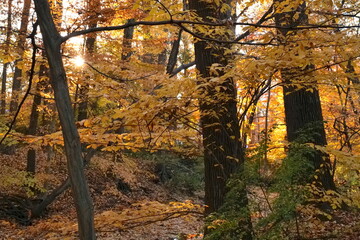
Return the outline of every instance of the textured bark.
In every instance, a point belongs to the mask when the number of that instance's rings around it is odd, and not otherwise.
[[[236,100],[237,93],[235,85],[231,78],[227,78],[216,86],[204,87],[202,88],[204,99],[200,99],[200,107],[201,115],[200,120],[202,129],[204,152],[205,176],[205,194],[206,214],[216,211],[223,205],[225,196],[227,192],[226,185],[228,179],[236,172],[241,170],[244,160],[244,153],[240,138],[240,131],[238,122]],[[210,67],[215,63],[223,66],[227,66],[231,57],[224,54],[225,46],[213,45],[204,41],[197,41],[195,44],[195,57],[196,67],[199,73],[198,78],[199,84],[204,83],[209,83],[212,77],[219,77],[210,72]],[[219,13],[214,5],[201,0],[193,0],[188,2],[191,10],[195,10],[200,17],[207,21],[214,17],[220,21],[228,18],[229,14]],[[221,87],[220,92],[216,91],[216,87]],[[220,71],[219,76],[223,75],[225,73]],[[248,200],[245,199],[245,207]],[[246,198],[246,193],[243,197]]]
[[[24,2],[21,20],[20,27],[20,29],[17,41],[17,47],[18,55],[23,57],[25,48],[25,44],[27,33],[27,29],[29,21],[29,14],[31,2],[31,0],[24,0]],[[19,95],[21,88],[21,84],[22,70],[18,67],[20,62],[23,60],[19,59],[15,61],[15,69],[13,78],[12,91],[11,99],[10,104],[10,112],[12,112],[16,111],[18,107]]]
[[[215,63],[223,67],[228,67],[232,57],[230,54],[225,54],[225,50],[229,50],[229,46],[216,44],[198,40],[195,44],[195,57],[196,67],[198,71],[198,84],[205,84],[201,85],[202,97],[199,101],[200,105],[200,122],[202,130],[204,153],[205,189],[205,214],[209,214],[213,212],[220,211],[225,202],[225,197],[228,193],[227,184],[228,180],[235,174],[241,174],[243,168],[244,158],[244,150],[241,143],[239,122],[237,112],[237,90],[234,82],[232,78],[224,78],[226,69],[218,71],[210,71],[210,67]],[[231,17],[230,12],[221,14],[216,5],[202,0],[191,0],[189,3],[190,10],[195,10],[198,15],[205,21],[213,21],[212,19],[223,21]],[[231,230],[228,234],[239,237],[246,240],[252,239],[252,229],[250,217],[248,215],[245,217],[240,217],[238,221],[238,228]],[[245,187],[241,187],[236,190],[238,199],[237,201],[239,208],[246,209],[248,204],[247,196]],[[222,80],[214,85],[212,78],[223,78]],[[205,236],[212,233],[205,232]]]
[[[310,128],[312,132],[309,141],[317,145],[321,145],[323,146],[327,144],[319,93],[317,86],[316,80],[313,80],[311,74],[305,74],[305,72],[314,69],[313,65],[309,64],[305,69],[300,67],[295,67],[288,69],[282,69],[281,72],[284,83],[283,92],[284,97],[285,115],[287,130],[287,138],[289,142],[298,141],[302,131],[305,131]],[[308,157],[313,164],[315,170],[319,170],[318,177],[319,184],[326,189],[335,189],[329,157],[319,151],[314,154],[309,154]],[[306,9],[306,3],[304,2],[294,10],[289,12],[280,12],[275,15],[275,19],[276,25],[281,26],[295,27],[308,22],[308,17],[305,11]],[[293,31],[285,28],[279,30],[280,38],[286,38],[297,33]],[[301,78],[306,78],[307,84],[302,89],[298,89],[291,84],[302,80]]]
[[[35,10],[37,14],[50,69],[51,84],[54,90],[55,100],[62,128],[69,175],[72,191],[77,213],[79,234],[80,239],[85,240],[95,239],[94,221],[93,212],[93,206],[89,190],[84,173],[80,139],[75,123],[74,114],[72,107],[64,68],[61,53],[61,37],[55,26],[53,19],[51,15],[48,1],[44,0],[35,0]]]

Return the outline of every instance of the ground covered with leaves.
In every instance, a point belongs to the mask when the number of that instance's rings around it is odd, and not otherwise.
[[[159,172],[158,162],[148,156],[144,158],[133,156],[99,152],[93,157],[86,171],[94,203],[95,213],[95,223],[99,239],[147,239],[151,240],[160,239],[173,239],[188,236],[195,236],[201,232],[202,226],[202,191],[180,189],[186,185],[172,183],[172,178],[177,177],[171,173],[171,166],[160,166],[163,172]],[[71,196],[71,192],[67,190],[54,201],[48,208],[44,216],[39,219],[34,219],[30,226],[22,226],[13,219],[4,217],[0,221],[0,239],[77,239],[77,228],[76,213]],[[42,190],[54,188],[66,179],[66,166],[64,157],[59,153],[52,163],[47,162],[45,153],[40,153],[37,164],[39,173],[34,181],[37,188]],[[24,187],[27,180],[21,170],[25,169],[26,155],[19,152],[14,155],[1,155],[0,160],[5,169],[13,169],[8,175],[5,171],[2,178],[8,178],[10,174],[15,177],[7,180],[0,192],[10,194],[21,194],[25,197],[28,190]],[[161,174],[168,174],[167,179],[161,179]],[[16,171],[11,166],[18,166]]]
[[[203,179],[201,172],[201,159],[189,159],[166,153],[147,154],[143,153],[113,153],[97,152],[88,165],[86,171],[95,209],[95,223],[98,239],[127,239],[161,240],[178,239],[201,239],[203,231]],[[262,222],[277,211],[274,205],[279,196],[278,192],[271,191],[271,187],[255,185],[248,186],[248,194],[253,225],[256,239],[280,239],[273,236],[279,236],[283,239],[344,239],[353,240],[360,239],[360,211],[353,207],[342,209],[320,211],[311,204],[297,206],[294,218],[284,219],[287,213],[266,223]],[[46,151],[38,151],[36,178],[29,178],[23,171],[26,164],[26,151],[9,155],[0,154],[0,163],[3,168],[1,176],[1,195],[5,194],[33,198],[32,193],[36,192],[39,198],[60,184],[66,179],[66,164],[65,159],[61,151],[54,151],[50,162]],[[16,219],[4,215],[1,209],[5,204],[0,202],[0,239],[77,239],[77,226],[76,213],[72,200],[71,193],[68,189],[52,203],[42,218],[32,219],[30,226],[22,226]],[[210,224],[223,224],[218,221]]]

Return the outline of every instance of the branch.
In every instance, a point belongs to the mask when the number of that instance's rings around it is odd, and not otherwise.
[[[155,75],[156,73],[145,75],[147,76],[137,77],[139,78],[129,79],[119,78],[115,76],[111,76],[101,71],[93,66],[89,63],[84,63],[87,65],[96,72],[105,77],[116,81],[121,83],[130,82],[142,79],[144,79],[151,76]]]
[[[345,25],[341,26],[337,25],[320,25],[310,24],[296,27],[292,26],[277,26],[272,24],[268,25],[263,25],[261,24],[272,17],[268,15],[272,12],[272,6],[269,9],[257,23],[231,22],[233,21],[219,22],[201,22],[186,20],[176,20],[172,19],[159,21],[141,21],[127,22],[126,24],[114,26],[96,27],[73,32],[65,36],[61,37],[61,42],[64,42],[71,38],[82,35],[95,32],[103,31],[107,31],[120,30],[131,27],[142,25],[152,26],[165,25],[175,25],[192,35],[200,39],[205,40],[211,41],[219,43],[226,43],[248,45],[274,45],[270,43],[239,42],[237,42],[250,34],[249,30],[236,38],[232,41],[227,41],[201,36],[188,29],[184,24],[196,25],[211,26],[215,27],[218,26],[228,26],[229,24],[233,25],[242,26],[247,26],[259,28],[283,29],[292,30],[316,29],[323,28],[336,29],[340,29],[359,28],[360,25]]]
[[[38,21],[36,21],[33,25],[33,29],[31,33],[31,34],[27,37],[31,39],[31,43],[33,47],[31,66],[30,71],[29,82],[28,87],[23,98],[20,103],[16,112],[10,125],[8,130],[0,141],[0,146],[6,138],[8,136],[12,129],[15,124],[17,117],[21,109],[21,108],[29,94],[31,89],[33,77],[34,77],[36,60],[36,53],[38,48],[35,41],[35,37],[37,30],[38,25]]]
[[[168,60],[168,63],[166,68],[166,72],[167,74],[171,74],[174,70],[175,64],[176,66],[178,51],[179,53],[179,49],[181,38],[182,30],[180,29],[178,33],[178,36],[176,40],[173,40],[172,47]]]
[[[46,195],[44,199],[38,204],[34,206],[31,210],[31,217],[34,218],[40,217],[45,209],[60,195],[68,189],[71,185],[70,179],[71,178],[67,177],[64,182],[63,182],[50,193],[51,194]],[[83,158],[84,160],[84,168],[88,165],[91,159],[94,156],[95,152],[99,149],[89,149],[89,150]]]
[[[170,20],[173,20],[173,16],[170,12],[168,8],[162,3],[161,4],[160,0],[155,0],[156,2],[160,4],[163,9],[169,14]]]
[[[175,75],[183,70],[187,69],[195,65],[195,61],[192,61],[192,62],[185,64],[183,64],[177,68],[173,70],[170,76],[171,77],[175,76]]]
[[[259,25],[266,21],[269,18],[267,18],[269,14],[273,11],[273,5],[274,5],[273,3],[270,7],[264,14],[256,24]],[[247,31],[236,38],[235,41],[238,41],[245,38],[246,37],[250,34],[250,30],[247,30]]]

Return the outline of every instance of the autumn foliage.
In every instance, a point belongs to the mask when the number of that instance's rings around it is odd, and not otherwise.
[[[70,239],[83,238],[79,213],[84,206],[77,200],[76,187],[90,198],[85,207],[94,212],[93,223],[98,239],[203,239],[357,239],[360,233],[360,170],[360,117],[360,70],[359,5],[356,0],[310,1],[171,0],[83,1],[58,0],[47,1],[7,0],[0,4],[0,62],[2,77],[0,104],[0,162],[2,169],[0,176],[0,239]],[[45,21],[47,3],[53,25]],[[81,182],[74,181],[75,172],[85,174]]]

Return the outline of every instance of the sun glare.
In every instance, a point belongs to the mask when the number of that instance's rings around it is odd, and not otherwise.
[[[73,62],[75,65],[75,66],[79,67],[83,66],[85,62],[83,58],[80,56],[76,56],[78,57],[73,58]]]

